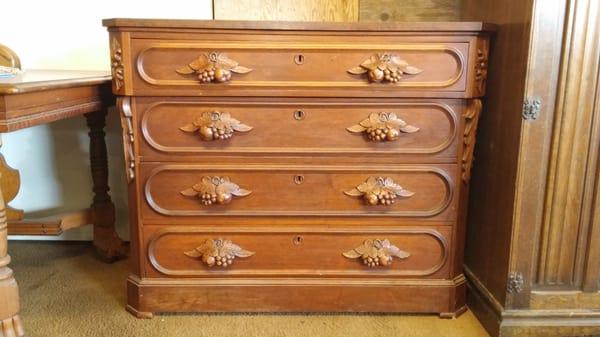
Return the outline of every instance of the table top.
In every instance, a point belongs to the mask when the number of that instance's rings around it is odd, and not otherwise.
[[[109,71],[87,71],[65,70],[25,70],[17,76],[10,78],[6,78],[0,79],[0,95],[14,94],[63,88],[75,87],[91,85],[96,85],[106,83],[110,83],[111,79],[111,75]]]

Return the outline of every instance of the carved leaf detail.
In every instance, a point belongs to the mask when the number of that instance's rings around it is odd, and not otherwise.
[[[252,69],[242,66],[237,66],[231,69],[231,71],[235,73],[242,74],[244,74],[252,71]]]
[[[402,77],[402,75],[416,75],[422,72],[423,70],[409,64],[398,56],[387,53],[378,53],[373,55],[361,63],[360,66],[346,70],[353,75],[361,75],[367,73],[367,77],[370,82],[374,82],[397,83]]]
[[[356,133],[363,132],[366,130],[366,127],[363,126],[359,124],[347,128],[348,131]]]
[[[203,83],[207,83],[216,82],[220,83],[227,82],[231,79],[232,73],[243,74],[250,72],[252,69],[239,65],[237,61],[228,58],[225,54],[217,52],[212,52],[200,55],[199,57],[183,67],[176,69],[176,72],[182,75],[196,75],[199,80]]]
[[[365,119],[359,122],[360,123],[347,128],[348,132],[359,133],[364,133],[369,140],[377,142],[390,141],[396,141],[401,133],[412,133],[417,132],[419,128],[408,124],[403,120],[398,117],[394,112],[380,112],[378,113],[372,113]]]
[[[359,75],[366,73],[368,70],[367,68],[360,66],[356,67],[355,67],[348,70],[348,72],[352,74]]]
[[[194,258],[198,258],[209,267],[218,266],[223,267],[227,267],[232,264],[236,257],[242,257],[240,258],[250,257],[256,253],[244,249],[228,240],[219,238],[217,239],[208,239],[201,244],[201,245],[190,251],[184,252],[185,255]]]
[[[235,131],[242,132],[247,132],[253,129],[252,127],[244,124],[239,121],[226,112],[213,111],[211,112],[203,112],[200,116],[195,119],[193,123],[184,125],[179,129],[185,132],[193,133],[197,131],[201,139],[205,141],[224,140],[231,138]]]
[[[181,194],[187,197],[194,197],[200,199],[201,203],[206,206],[214,204],[227,204],[231,202],[234,196],[243,197],[251,194],[251,191],[241,188],[236,184],[230,181],[229,177],[209,176],[205,176],[201,178],[201,182],[196,184],[189,188],[180,191]]]
[[[474,151],[477,127],[480,114],[482,107],[482,103],[480,99],[475,99],[470,101],[463,115],[465,126],[464,125],[463,141],[462,170],[462,179],[464,183],[468,183],[470,179],[471,168],[474,158]]]
[[[413,196],[415,193],[404,188],[394,182],[391,178],[377,177],[370,177],[365,181],[353,189],[344,192],[346,195],[356,197],[363,197],[364,201],[369,205],[390,205],[395,203],[397,197],[407,198]]]
[[[400,259],[405,259],[409,257],[410,253],[406,252],[391,244],[389,240],[385,239],[376,239],[372,240],[365,240],[363,244],[351,250],[342,253],[343,256],[352,259],[356,259],[360,258],[364,264],[370,267],[383,266],[387,266],[391,265],[393,258],[396,257]]]

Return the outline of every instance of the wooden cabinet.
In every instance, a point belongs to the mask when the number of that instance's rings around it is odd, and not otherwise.
[[[490,27],[476,22],[439,23],[371,24],[280,23],[111,19],[104,21],[110,32],[114,91],[121,109],[131,208],[132,274],[128,281],[128,310],[144,318],[156,312],[199,311],[286,311],[425,312],[450,317],[465,311],[465,280],[462,267],[467,194],[476,129],[485,89]]]
[[[498,25],[489,59],[488,92],[480,124],[472,178],[465,265],[466,276],[469,280],[469,305],[493,336],[590,336],[600,334],[600,224],[598,220],[599,175],[598,170],[599,117],[600,9],[598,0],[564,1],[492,1],[469,0],[463,2],[465,18],[489,21]]]

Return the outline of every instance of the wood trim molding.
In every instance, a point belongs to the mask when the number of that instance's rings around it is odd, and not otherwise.
[[[447,53],[453,56],[456,61],[456,73],[452,77],[440,82],[399,82],[394,84],[393,88],[448,88],[461,80],[466,70],[465,55],[457,48],[441,44],[424,44],[420,45],[410,44],[325,44],[289,43],[261,43],[259,47],[254,43],[243,43],[223,42],[218,44],[222,50],[241,49],[251,50],[259,48],[273,50],[365,50],[365,52],[375,50],[387,50],[391,52],[401,53],[403,51],[425,51],[430,52],[434,51]],[[142,80],[149,84],[159,86],[198,86],[198,80],[172,79],[157,79],[149,75],[145,68],[145,56],[153,49],[168,49],[174,51],[178,49],[196,49],[203,51],[214,48],[214,43],[210,42],[178,43],[156,42],[139,51],[137,58],[137,71]],[[344,88],[369,86],[369,82],[363,81],[275,81],[271,80],[259,81],[250,81],[241,79],[228,83],[228,86],[235,86],[268,87],[272,86],[283,87],[333,87]]]

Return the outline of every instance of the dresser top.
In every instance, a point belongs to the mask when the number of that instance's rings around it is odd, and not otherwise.
[[[385,23],[377,22],[302,22],[280,21],[245,21],[223,20],[183,20],[161,19],[145,19],[114,18],[102,20],[103,25],[110,28],[127,28],[188,29],[263,30],[289,30],[312,31],[360,31],[419,32],[466,32],[495,31],[495,25],[481,22],[389,22]]]

